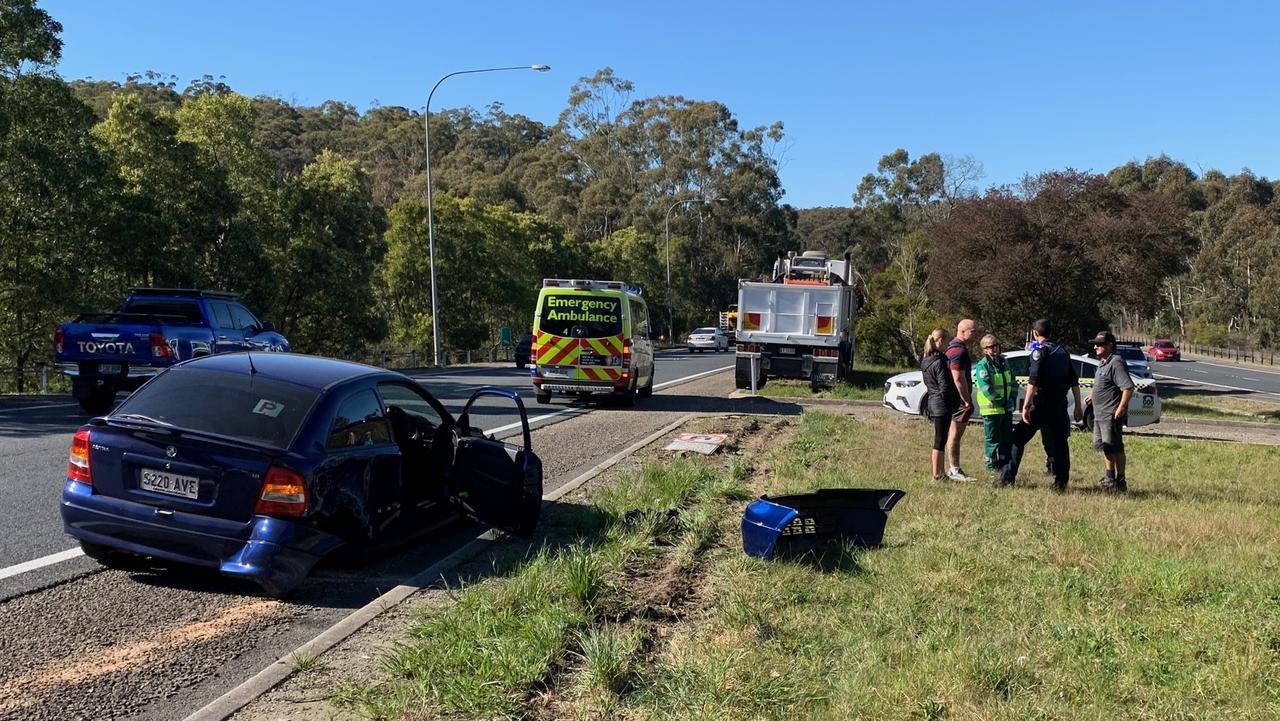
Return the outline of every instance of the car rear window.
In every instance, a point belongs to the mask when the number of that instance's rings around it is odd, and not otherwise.
[[[195,301],[167,300],[136,300],[128,303],[124,311],[130,314],[153,315],[168,323],[183,324],[201,324],[203,320],[199,307]]]
[[[288,447],[318,396],[318,391],[284,382],[252,377],[246,374],[181,367],[166,371],[131,395],[110,416],[138,415],[181,428],[267,444],[279,448]]]
[[[714,335],[716,329],[712,328],[697,328],[691,333],[696,334],[710,334]]]
[[[539,318],[539,327],[542,332],[561,337],[596,338],[618,335],[622,332],[621,298],[581,293],[548,293],[543,296]]]
[[[1132,347],[1117,347],[1116,351],[1121,357],[1127,361],[1145,361],[1146,357],[1143,351],[1140,349]]]
[[[1154,345],[1157,347],[1166,349],[1175,347],[1174,343],[1170,341],[1159,341]]]

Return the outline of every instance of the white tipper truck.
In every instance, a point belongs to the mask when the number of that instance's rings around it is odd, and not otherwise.
[[[806,251],[798,255],[794,252],[780,256],[774,265],[771,282],[740,281],[737,306],[735,383],[739,389],[760,388],[769,377],[807,379],[814,391],[832,387],[851,373],[855,343],[854,320],[864,298],[850,279],[855,273],[848,253],[843,260],[830,260],[823,251]]]

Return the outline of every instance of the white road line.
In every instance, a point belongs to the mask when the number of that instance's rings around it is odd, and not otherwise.
[[[1202,365],[1236,371],[1246,370],[1240,366],[1227,365],[1198,360],[1193,362],[1198,365]],[[1250,372],[1261,373],[1271,375],[1280,375],[1280,371],[1271,371],[1258,368],[1249,367],[1246,369]]]
[[[706,376],[732,369],[735,366],[727,366],[702,372],[670,381],[655,385],[653,389],[659,390],[684,382]]]
[[[654,385],[654,390],[658,390],[702,377],[732,369],[733,365],[706,371]],[[568,408],[563,410],[527,419],[531,428],[537,422],[550,418],[575,412],[589,412],[593,409],[573,408]],[[486,433],[499,433],[521,427],[521,422],[515,422],[500,427],[489,429],[484,429]]]
[[[79,403],[59,403],[57,404],[50,404],[13,408],[0,408],[0,413],[4,413],[43,409],[46,408],[55,408],[77,406]]]
[[[1257,382],[1259,382],[1261,379],[1249,377],[1239,376],[1235,376],[1243,380]]]
[[[76,558],[83,555],[83,551],[77,547],[11,566],[0,570],[0,580]]]
[[[1212,383],[1204,381],[1196,381],[1191,379],[1165,375],[1161,374],[1156,374],[1156,378],[1163,378],[1169,380],[1178,380],[1196,384],[1239,391],[1254,394],[1268,395],[1273,396],[1280,397],[1280,393],[1259,390],[1235,386]]]

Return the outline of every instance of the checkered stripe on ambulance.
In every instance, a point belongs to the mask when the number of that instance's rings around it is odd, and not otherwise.
[[[621,281],[549,280],[544,281],[535,321],[533,357],[535,378],[540,376],[549,380],[607,384],[612,385],[630,379],[630,347],[624,313],[627,292]]]

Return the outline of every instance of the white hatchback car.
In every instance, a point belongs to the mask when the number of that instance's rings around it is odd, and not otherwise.
[[[1149,361],[1144,350],[1137,346],[1126,344],[1116,344],[1115,351],[1125,362],[1131,376],[1135,379],[1154,379]]]
[[[896,375],[886,380],[883,406],[908,414],[921,415],[926,393],[921,371],[912,371]],[[1129,403],[1127,427],[1139,427],[1159,422],[1163,410],[1155,381],[1132,374],[1136,389]],[[1029,350],[1006,352],[1005,357],[1019,386],[1018,406],[1021,407],[1029,370]],[[1072,353],[1071,357],[1080,380],[1082,400],[1090,396],[1099,360]],[[1085,426],[1092,428],[1092,405],[1086,405]],[[1068,396],[1068,413],[1072,415],[1074,403],[1073,397]],[[981,418],[975,413],[973,419]]]
[[[690,353],[711,350],[717,352],[726,351],[730,348],[727,334],[720,328],[704,327],[693,330],[689,335],[687,341],[687,346]]]

